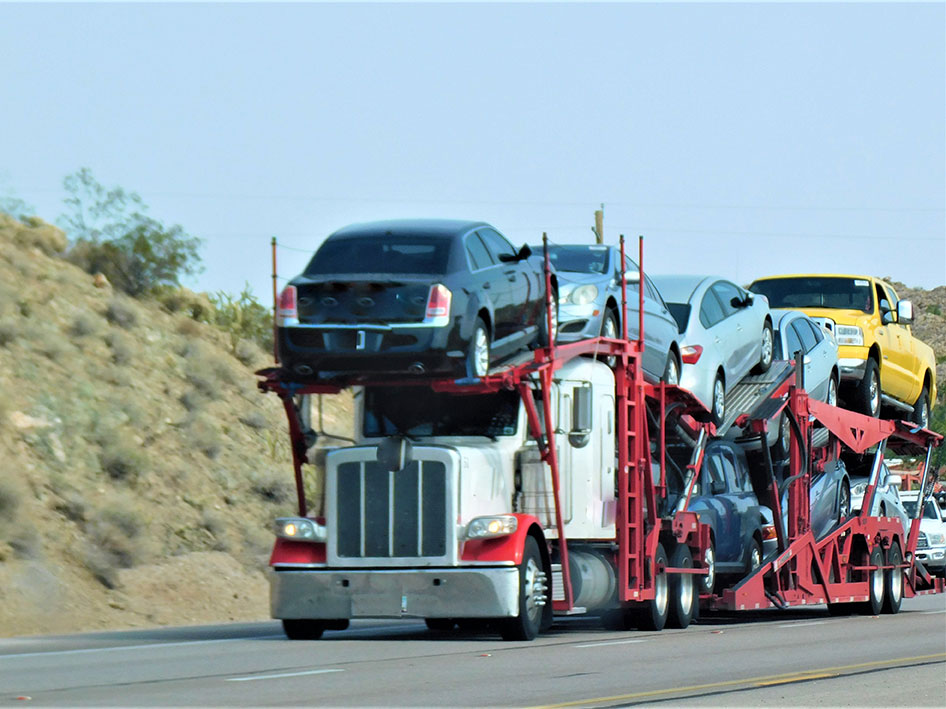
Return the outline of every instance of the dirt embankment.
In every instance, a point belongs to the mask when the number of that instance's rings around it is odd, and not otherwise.
[[[186,293],[168,305],[128,298],[57,256],[66,247],[63,233],[38,219],[24,224],[0,214],[0,636],[94,629],[268,618],[268,589],[264,573],[272,541],[272,519],[294,511],[294,491],[283,409],[275,396],[259,393],[253,371],[270,363],[271,357],[248,342],[232,342],[228,335],[191,317],[187,302],[202,297]],[[351,399],[334,397],[324,401],[324,428],[336,433],[350,433]]]

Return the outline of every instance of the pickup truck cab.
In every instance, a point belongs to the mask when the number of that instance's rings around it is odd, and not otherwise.
[[[884,405],[924,427],[928,427],[931,402],[936,401],[935,356],[931,347],[913,336],[910,328],[915,315],[912,301],[899,299],[893,287],[883,280],[868,276],[827,274],[774,276],[757,279],[749,286],[749,290],[767,296],[771,307],[800,310],[833,333],[839,346],[840,395],[852,408],[878,418]]]

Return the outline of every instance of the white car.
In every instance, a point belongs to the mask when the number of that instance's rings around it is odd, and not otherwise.
[[[917,544],[916,556],[930,572],[946,576],[946,522],[936,501],[931,498],[926,498],[923,508],[923,514],[920,524],[920,532]],[[903,491],[900,496],[906,510],[912,519],[915,515],[919,491]]]
[[[710,411],[716,424],[721,424],[725,418],[726,394],[751,371],[765,373],[774,359],[774,331],[767,300],[762,296],[751,293],[728,280],[712,276],[652,276],[652,280],[663,297],[680,328],[682,365],[680,386],[692,392]]]

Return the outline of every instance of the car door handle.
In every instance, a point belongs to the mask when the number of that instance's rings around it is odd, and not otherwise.
[[[482,286],[483,290],[487,290],[491,288],[491,286],[489,282],[484,282]]]
[[[511,282],[515,282],[516,280],[516,275],[514,274],[507,274],[507,280]]]

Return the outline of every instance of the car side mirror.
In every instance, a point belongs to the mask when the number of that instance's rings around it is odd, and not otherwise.
[[[520,260],[524,260],[532,255],[532,250],[528,244],[523,244],[518,253],[516,257]]]
[[[898,320],[900,323],[905,325],[912,324],[915,316],[914,311],[914,307],[912,301],[906,300],[902,300],[898,302],[897,309]]]
[[[638,270],[627,270],[624,275],[627,283],[629,284],[636,283],[640,283],[640,274]]]
[[[716,480],[711,481],[711,490],[713,494],[720,494],[724,493],[726,489],[725,485],[722,481]]]
[[[899,488],[902,483],[902,476],[894,474],[889,474],[886,479],[886,485],[893,487],[897,487]]]

